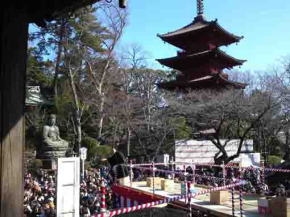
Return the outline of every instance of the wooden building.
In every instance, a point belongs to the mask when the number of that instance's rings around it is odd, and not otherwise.
[[[217,20],[212,21],[208,21],[204,18],[203,11],[203,0],[197,0],[198,13],[193,22],[182,28],[172,32],[160,35],[158,35],[162,40],[175,46],[181,50],[177,52],[177,56],[164,59],[158,59],[157,61],[163,65],[176,70],[180,72],[177,76],[175,80],[158,84],[162,89],[173,90],[202,89],[223,89],[229,87],[240,89],[245,89],[246,84],[230,81],[227,74],[222,70],[227,69],[231,69],[236,66],[240,66],[246,61],[237,59],[220,50],[219,47],[239,42],[243,38],[230,33],[218,24]]]

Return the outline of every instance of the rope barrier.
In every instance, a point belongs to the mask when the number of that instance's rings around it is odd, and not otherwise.
[[[268,168],[264,168],[264,171],[278,172],[285,173],[290,173],[290,169],[282,169]]]
[[[141,164],[132,164],[133,167],[135,167],[138,166],[136,167],[141,166],[150,166],[153,164],[151,163],[145,163]],[[156,167],[157,166],[162,166],[172,164],[174,164],[174,162],[170,163],[154,163]]]
[[[240,216],[242,217],[243,215],[243,194],[241,186],[239,186],[239,195],[240,209]]]
[[[188,196],[187,181],[187,174],[185,168],[185,164],[183,170],[184,168],[183,173],[182,175],[184,180],[182,181],[182,185],[184,188],[185,199],[185,203],[187,203]]]
[[[196,182],[195,178],[197,174],[195,173],[196,167],[197,166],[192,163],[191,167],[192,169],[192,176],[193,180],[192,178],[192,183],[195,184]]]
[[[133,163],[132,165],[132,160],[130,160],[130,170],[129,171],[130,175],[129,173],[130,177],[129,175],[130,179],[130,187],[132,187],[133,177],[133,169],[132,171],[133,165],[132,167]]]
[[[290,173],[290,169],[284,169],[274,168],[250,167],[242,167],[233,165],[225,164],[224,167],[227,168],[234,168],[239,169],[243,168],[245,170],[259,170],[264,169],[265,171],[276,172],[286,173]],[[222,168],[224,166],[222,165],[208,163],[206,164],[195,164],[184,162],[171,162],[170,164],[189,165],[201,166],[216,167]],[[153,164],[132,164],[133,168],[139,167],[142,166],[150,166]],[[168,165],[170,165],[166,163],[155,163],[155,166]]]
[[[161,204],[173,202],[179,200],[185,199],[186,197],[185,195],[181,195],[176,197],[170,198],[168,198],[161,200],[153,202],[146,203],[144,204],[131,207],[123,208],[120,209],[107,212],[106,213],[96,214],[95,217],[111,217],[117,215],[128,213],[152,207],[157,205],[161,205]],[[191,198],[201,195],[206,194],[211,192],[223,190],[236,187],[238,186],[245,185],[246,183],[246,181],[241,181],[236,183],[220,187],[216,187],[209,189],[202,190],[196,193],[191,193],[187,196]]]
[[[155,165],[153,160],[152,165],[152,169],[153,183],[153,194],[155,194]]]
[[[103,177],[101,180],[101,207],[100,211],[101,213],[105,213],[107,211],[106,202],[106,188]]]
[[[242,188],[241,186],[237,187],[239,188],[239,195],[240,209],[240,216],[243,217],[243,195]],[[240,174],[238,175],[240,175],[239,179],[242,180],[244,174],[243,173],[244,171],[242,167],[240,170]]]
[[[188,211],[189,209],[188,213],[188,217],[192,217],[191,201],[191,197],[188,197]],[[187,182],[187,190],[188,196],[191,192],[191,183],[190,182],[186,180]]]
[[[234,217],[235,215],[235,203],[234,192],[234,188],[231,188],[231,192],[232,202],[232,216]]]
[[[223,185],[226,185],[226,179],[225,181],[226,174],[226,170],[225,165],[223,160],[222,165],[222,174],[224,179],[223,180]]]

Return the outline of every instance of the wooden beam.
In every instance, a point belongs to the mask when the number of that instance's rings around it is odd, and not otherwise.
[[[28,26],[28,22],[25,10],[20,7],[11,6],[1,7],[1,14],[0,18],[1,26],[1,40],[0,44],[1,54],[1,59],[0,63],[1,67],[0,76],[0,217],[17,217],[23,216],[23,159],[24,137],[24,119],[25,79]]]

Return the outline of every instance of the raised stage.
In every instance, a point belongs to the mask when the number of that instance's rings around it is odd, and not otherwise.
[[[207,213],[213,216],[225,217],[232,216],[232,200],[230,196],[229,202],[224,205],[216,205],[210,204],[210,196],[208,192],[207,194],[201,195],[191,199],[191,205],[192,209],[199,210]],[[141,193],[147,196],[152,196],[152,198],[160,199],[169,198],[173,198],[179,196],[181,193],[181,183],[175,183],[171,190],[165,191],[158,188],[147,187],[145,180],[140,182],[132,182],[132,185],[128,184],[127,187],[134,189]],[[253,196],[243,196],[243,216],[247,217],[266,216],[264,215],[259,215],[258,210],[257,197]],[[183,209],[187,207],[184,198],[183,200],[175,201],[168,204],[170,207],[174,207],[178,208]],[[240,206],[239,195],[235,193],[235,216],[240,216]],[[199,191],[204,190],[204,188],[195,186],[194,190],[198,192]],[[164,207],[164,204],[160,205]],[[269,217],[272,215],[268,215]]]

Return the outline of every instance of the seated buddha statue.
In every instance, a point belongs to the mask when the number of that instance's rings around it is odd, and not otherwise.
[[[66,146],[66,147],[68,146],[68,142],[60,138],[59,129],[57,125],[56,124],[56,115],[52,114],[49,119],[48,124],[43,127],[43,144],[46,146]]]
[[[56,115],[52,114],[49,117],[48,124],[43,127],[42,139],[42,143],[38,151],[38,158],[47,159],[60,157],[64,157],[66,152],[68,148],[68,142],[60,137],[59,129],[57,125],[56,124]]]

